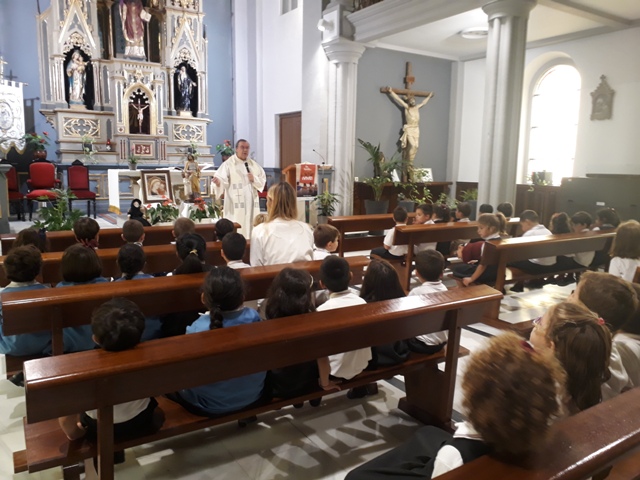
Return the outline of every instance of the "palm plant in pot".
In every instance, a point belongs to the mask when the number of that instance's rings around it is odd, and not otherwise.
[[[382,196],[385,184],[395,183],[392,178],[392,174],[397,168],[401,167],[402,161],[397,153],[387,162],[384,155],[380,149],[380,145],[375,146],[368,142],[358,139],[362,148],[368,152],[370,156],[367,160],[373,162],[374,172],[373,177],[363,179],[363,182],[370,186],[373,191],[374,200],[365,200],[365,210],[367,214],[382,213],[387,213],[389,204],[388,200],[382,200]]]
[[[339,195],[331,193],[328,189],[325,189],[323,193],[315,197],[315,200],[317,204],[318,212],[318,223],[327,223],[328,217],[333,216],[335,212],[337,206],[340,201],[339,199]]]
[[[471,207],[471,211],[470,220],[475,221],[476,219],[477,206],[478,190],[474,188],[474,189],[460,191],[460,195],[461,201],[469,203]]]

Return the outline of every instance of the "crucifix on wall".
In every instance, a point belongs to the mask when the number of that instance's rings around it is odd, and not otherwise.
[[[434,96],[433,92],[419,91],[411,89],[416,78],[412,74],[412,69],[411,62],[406,63],[405,89],[397,89],[389,87],[382,87],[379,92],[388,94],[397,105],[404,109],[404,120],[403,131],[400,141],[405,164],[403,170],[403,181],[407,181],[407,172],[412,170],[413,164],[419,145],[419,125],[420,115],[419,110]],[[421,103],[416,104],[416,97],[425,98]],[[399,96],[404,94],[404,100]]]
[[[149,132],[143,132],[143,123],[145,118],[144,111],[150,106],[147,104],[141,104],[139,98],[137,104],[130,101],[130,106],[134,108],[137,112],[137,121],[140,134],[145,133]]]

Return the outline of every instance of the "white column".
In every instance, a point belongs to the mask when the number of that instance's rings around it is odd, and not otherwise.
[[[482,145],[479,181],[479,203],[489,203],[493,205],[506,201],[515,202],[518,145],[523,86],[524,60],[529,12],[536,5],[536,0],[495,0],[482,7],[488,16],[489,28],[486,63],[486,79]]]
[[[341,37],[323,45],[326,54],[331,64],[329,74],[329,101],[327,161],[334,169],[333,189],[340,197],[340,204],[336,215],[351,215],[353,211],[353,187],[354,177],[357,75],[357,64],[365,49],[364,45]]]

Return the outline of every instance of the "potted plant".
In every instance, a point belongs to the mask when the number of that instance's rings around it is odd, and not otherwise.
[[[25,134],[22,138],[25,142],[26,145],[31,147],[34,151],[33,156],[35,160],[45,160],[47,156],[46,146],[50,145],[49,144],[49,140],[48,133],[43,131],[43,135],[39,135],[35,133],[29,133]]]
[[[327,223],[328,217],[333,216],[337,205],[340,201],[339,199],[339,195],[331,193],[328,189],[325,189],[323,193],[315,197],[315,201],[317,202],[318,214],[318,223]]]
[[[83,135],[81,140],[82,144],[83,153],[85,158],[85,162],[91,163],[93,164],[97,163],[94,158],[95,149],[94,146],[94,138],[88,135]]]
[[[413,199],[409,197],[408,197],[403,193],[402,192],[397,195],[397,200],[398,200],[397,204],[399,207],[403,207],[408,212],[413,212],[415,209],[415,203]]]
[[[478,190],[474,188],[474,189],[460,191],[460,195],[461,201],[469,203],[471,207],[471,213],[470,217],[469,217],[471,221],[475,221],[476,219],[477,206]]]
[[[208,204],[201,198],[199,197],[194,199],[193,205],[194,207],[189,212],[189,218],[195,222],[200,223],[206,219],[222,218],[222,207],[214,203]]]
[[[221,156],[223,162],[227,160],[230,156],[234,155],[235,152],[230,140],[223,140],[225,141],[221,144],[216,145],[216,150]]]
[[[46,206],[39,209],[40,220],[34,221],[34,228],[39,230],[43,229],[47,231],[53,231],[72,230],[76,221],[83,216],[83,212],[76,209],[70,210],[68,206],[70,200],[77,198],[70,190],[62,189],[51,189],[56,195],[56,202],[51,206]],[[48,197],[40,197],[37,201],[48,201]]]
[[[365,200],[365,210],[367,214],[388,213],[388,200],[382,200],[382,195],[385,184],[391,183],[396,184],[393,180],[392,175],[395,170],[400,166],[402,162],[397,153],[388,161],[385,161],[384,155],[380,150],[380,146],[373,146],[371,143],[358,139],[361,146],[368,152],[370,156],[368,160],[373,163],[374,171],[374,177],[362,179],[364,182],[372,188],[374,196],[374,200]]]
[[[129,169],[132,170],[136,170],[140,159],[134,154],[132,149],[132,151],[127,160],[128,161]]]
[[[172,223],[179,215],[179,209],[169,198],[163,197],[165,199],[154,207],[149,203],[146,207],[146,213],[149,221],[152,225]]]

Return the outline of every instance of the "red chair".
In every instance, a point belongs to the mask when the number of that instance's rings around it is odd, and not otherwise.
[[[8,194],[10,205],[12,202],[16,203],[16,208],[18,220],[25,220],[24,215],[23,206],[23,202],[25,195],[20,192],[19,189],[17,174],[15,167],[12,166],[6,175],[7,178]]]
[[[56,178],[56,172],[55,165],[47,161],[38,161],[30,164],[29,169],[30,178],[26,181],[30,192],[26,195],[29,205],[30,222],[32,220],[33,200],[38,201],[41,197],[45,197],[54,204],[57,199],[57,194],[51,190],[55,188],[60,188],[61,184],[60,180]]]
[[[75,199],[69,199],[69,209],[72,210],[72,200],[87,200],[87,216],[90,216],[91,210],[91,202],[93,202],[93,214],[96,219],[96,193],[90,190],[89,171],[87,167],[78,162],[77,165],[75,162],[68,168],[67,173],[68,187],[77,198]]]

